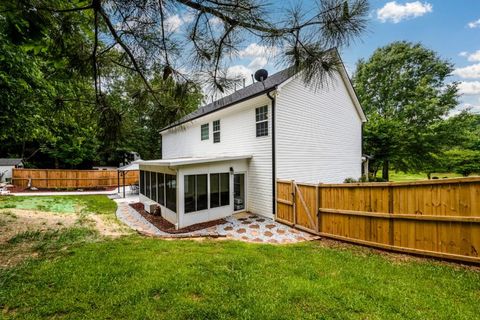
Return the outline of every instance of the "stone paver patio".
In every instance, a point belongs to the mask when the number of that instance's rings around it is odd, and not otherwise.
[[[121,221],[131,228],[143,234],[160,237],[171,238],[200,237],[226,237],[227,239],[238,240],[248,242],[280,244],[293,243],[317,239],[318,237],[305,232],[300,231],[285,225],[278,223],[271,219],[259,216],[254,214],[244,213],[225,218],[226,223],[208,228],[188,233],[174,234],[167,233],[160,230],[144,218],[134,209],[127,204],[138,202],[138,197],[129,197],[125,199],[115,199],[118,205],[117,216]]]

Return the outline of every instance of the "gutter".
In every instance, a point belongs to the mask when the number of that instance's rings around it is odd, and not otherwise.
[[[272,205],[273,215],[276,215],[276,153],[275,146],[276,148],[275,123],[275,108],[276,98],[271,96],[270,93],[276,90],[278,86],[274,86],[274,90],[266,92],[267,97],[271,100],[271,114],[272,122],[271,120],[272,128]]]

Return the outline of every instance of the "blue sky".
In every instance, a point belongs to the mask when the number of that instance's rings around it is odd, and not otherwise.
[[[352,46],[342,50],[342,57],[350,73],[354,71],[356,62],[361,58],[367,59],[375,49],[395,41],[403,40],[422,43],[426,47],[438,52],[440,56],[454,63],[456,68],[455,75],[451,77],[451,81],[459,81],[462,94],[460,108],[470,107],[476,112],[480,112],[480,0],[427,0],[423,1],[405,0],[392,1],[382,0],[370,0],[371,10],[368,31]],[[272,72],[276,71],[273,59],[264,60],[261,48],[254,43],[247,47],[232,67],[232,70],[246,74],[261,66]],[[276,10],[293,5],[299,1],[276,1]],[[303,1],[303,6],[307,8],[314,5],[314,1]]]

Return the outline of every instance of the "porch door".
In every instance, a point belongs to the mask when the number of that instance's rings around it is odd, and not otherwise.
[[[245,199],[246,201],[245,194],[245,174],[243,173],[237,173],[239,174],[234,174],[234,211],[240,211],[245,210]]]

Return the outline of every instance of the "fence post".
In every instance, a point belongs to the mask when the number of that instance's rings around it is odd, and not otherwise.
[[[317,228],[317,232],[322,232],[321,228],[322,226],[321,214],[320,209],[322,206],[321,189],[321,183],[318,183],[316,187],[317,199],[317,209],[316,207],[317,213],[317,224],[318,224]]]
[[[293,221],[293,225],[295,226],[297,221],[296,216],[297,215],[296,208],[296,191],[295,184],[294,180],[291,180],[292,200],[293,205],[292,207]]]

